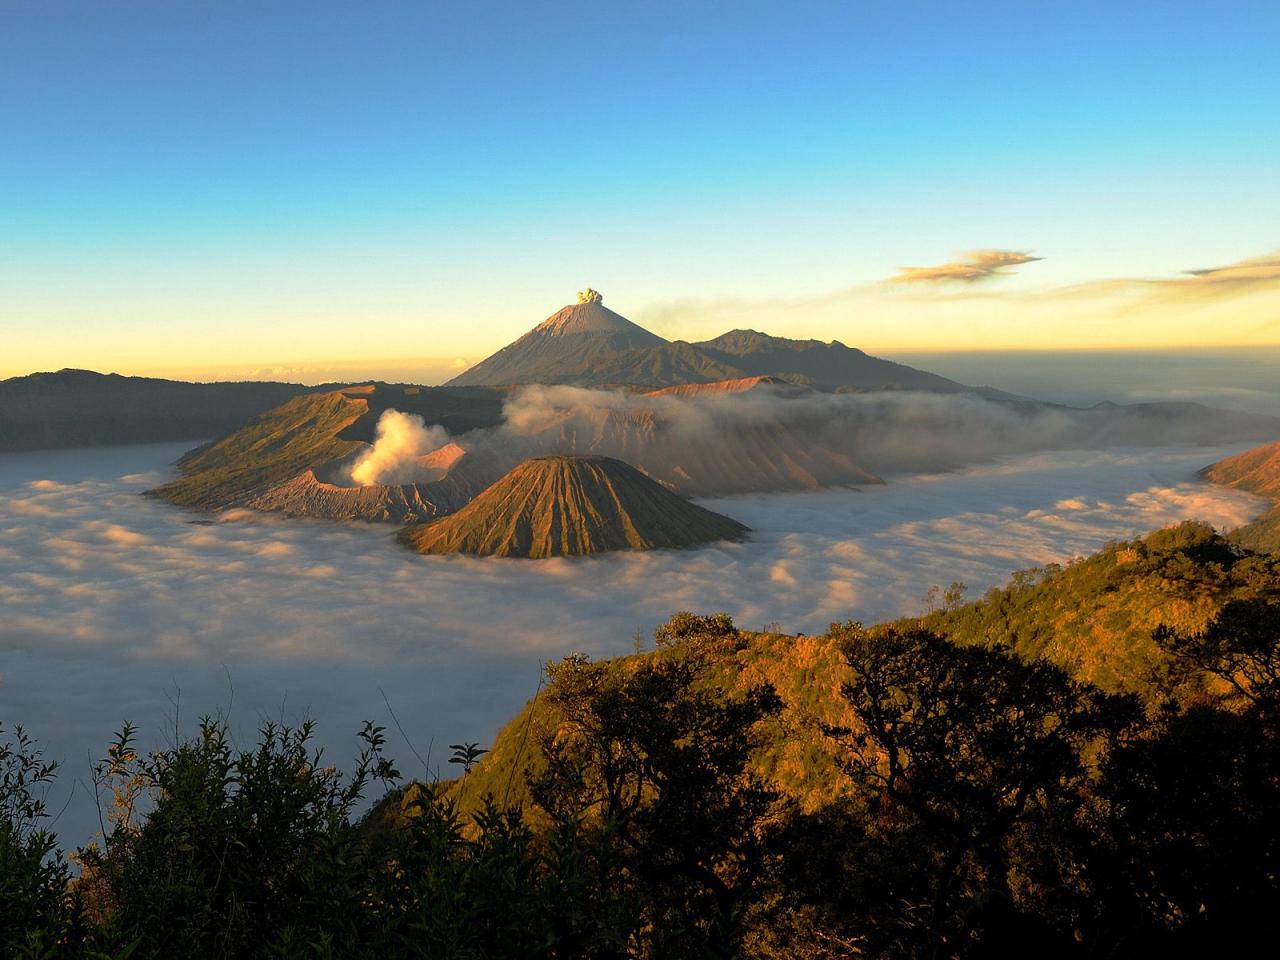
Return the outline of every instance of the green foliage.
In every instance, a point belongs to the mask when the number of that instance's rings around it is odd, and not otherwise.
[[[924,630],[870,632],[851,624],[833,627],[832,636],[840,641],[852,676],[842,689],[854,711],[856,726],[826,731],[846,747],[846,765],[868,816],[864,845],[882,847],[874,859],[889,861],[895,851],[910,850],[918,860],[914,874],[887,888],[891,898],[873,900],[874,926],[853,931],[891,955],[908,943],[907,957],[938,943],[960,952],[962,943],[973,942],[975,950],[988,951],[1014,933],[1056,943],[1052,903],[1044,903],[1038,888],[1064,889],[1077,869],[1065,847],[1049,839],[1080,815],[1088,786],[1089,760],[1137,727],[1143,715],[1136,698],[1111,695],[1071,679],[1063,670],[1045,661],[1026,661],[1001,647],[961,647]]]
[[[631,935],[651,940],[647,950],[657,956],[734,956],[741,946],[744,921],[766,867],[766,835],[770,818],[777,812],[777,795],[749,772],[749,764],[760,743],[759,725],[782,708],[774,689],[762,683],[733,698],[699,687],[700,671],[695,656],[651,660],[625,676],[579,658],[568,658],[552,670],[553,698],[564,723],[542,743],[548,767],[533,785],[532,795],[562,833],[587,836],[619,870],[614,887],[632,904],[637,928]],[[683,619],[678,629],[689,631],[702,624],[714,631],[733,631],[728,617]],[[674,643],[669,634],[659,642]]]
[[[125,727],[96,771],[99,786],[114,798],[104,843],[82,852],[86,894],[95,912],[108,918],[125,938],[141,940],[138,956],[247,956],[290,923],[321,921],[354,910],[362,893],[345,882],[341,866],[357,853],[357,838],[350,829],[351,815],[371,779],[396,775],[381,754],[382,730],[368,726],[362,733],[366,747],[349,779],[323,762],[320,752],[312,750],[313,726],[308,722],[297,728],[265,724],[253,750],[234,750],[224,724],[205,719],[196,738],[145,756],[133,749],[133,728]]]
[[[1280,507],[1277,507],[1251,523],[1232,531],[1229,535],[1230,540],[1249,550],[1262,553],[1280,554]]]
[[[43,791],[54,781],[56,765],[43,759],[43,754],[21,725],[15,728],[10,739],[0,725],[0,958],[19,957],[60,938],[71,921],[72,913],[66,886],[69,874],[67,864],[45,822],[48,817]]]
[[[975,603],[934,610],[919,621],[921,626],[961,643],[1005,645],[1026,658],[1045,657],[1077,676],[1111,690],[1129,690],[1152,696],[1160,689],[1166,657],[1151,638],[1159,627],[1181,630],[1201,629],[1227,600],[1280,596],[1280,558],[1259,556],[1240,550],[1204,524],[1189,522],[1154,533],[1144,539],[1111,544],[1091,558],[1063,566],[1052,565],[1015,574],[1007,588],[992,591]]]

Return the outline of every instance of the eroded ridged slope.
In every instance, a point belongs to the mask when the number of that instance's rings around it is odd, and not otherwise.
[[[400,538],[418,552],[429,554],[454,553],[533,558],[590,554],[608,551],[687,547],[718,540],[741,540],[748,530],[741,523],[699,507],[664,488],[626,463],[612,458],[555,456],[527,459],[456,514],[434,522],[406,527]]]

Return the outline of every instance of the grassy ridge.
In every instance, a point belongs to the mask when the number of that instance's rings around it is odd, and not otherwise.
[[[339,439],[337,435],[367,412],[368,400],[340,391],[295,398],[254,419],[242,429],[189,453],[177,463],[184,476],[154,489],[150,494],[182,506],[214,510],[234,504],[245,496],[265,486],[289,480],[306,469],[347,454],[358,446],[356,441]]]
[[[237,431],[190,452],[177,463],[184,476],[150,492],[181,506],[213,510],[240,504],[250,495],[290,480],[305,471],[341,457],[374,439],[377,420],[387,408],[420,415],[427,424],[441,424],[453,435],[499,423],[505,395],[500,391],[478,388],[393,387],[381,384],[337,390],[295,398],[262,414]]]
[[[960,643],[1004,643],[1026,657],[1044,657],[1107,690],[1147,690],[1161,661],[1150,634],[1161,625],[1192,632],[1202,629],[1227,600],[1276,595],[1280,559],[1247,553],[1203,524],[1185,523],[1137,540],[1113,544],[1084,561],[1019,573],[1003,590],[992,590],[979,602],[933,612],[922,623]]]
[[[1280,552],[1280,441],[1252,449],[1214,464],[1203,471],[1203,476],[1210,481],[1255,493],[1269,498],[1277,503],[1277,507],[1251,523],[1232,532],[1231,539],[1249,549],[1264,552]]]

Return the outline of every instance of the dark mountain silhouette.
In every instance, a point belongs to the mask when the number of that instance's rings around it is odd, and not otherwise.
[[[565,307],[519,339],[450,381],[450,385],[558,384],[658,388],[764,376],[780,378],[826,390],[920,389],[946,393],[963,392],[970,388],[939,376],[871,356],[837,342],[797,341],[739,329],[703,343],[669,342],[604,307],[598,293],[589,290],[580,295],[580,303]]]
[[[622,461],[605,457],[556,457],[531,458],[518,466],[457,513],[434,522],[406,527],[400,534],[402,541],[423,554],[456,553],[531,558],[591,554],[607,551],[689,547],[717,540],[741,540],[748,530],[742,524],[686,501]]]
[[[0,381],[0,452],[206,439],[234,430],[252,418],[296,396],[320,389],[297,384],[270,382],[197,383],[65,369],[57,372],[37,373]]]

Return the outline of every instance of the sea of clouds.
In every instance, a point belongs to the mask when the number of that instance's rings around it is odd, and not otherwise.
[[[1262,512],[1262,500],[1197,482],[1195,470],[1246,445],[1228,448],[1180,447],[1024,454],[949,473],[894,477],[884,486],[701,501],[753,527],[749,541],[698,549],[541,561],[415,556],[394,543],[392,526],[301,521],[240,511],[198,515],[139,495],[162,480],[185,444],[0,456],[0,723],[23,723],[63,765],[63,778],[50,798],[68,842],[84,842],[98,819],[88,786],[89,764],[123,720],[141,724],[143,744],[164,743],[205,713],[222,710],[245,743],[265,719],[317,718],[329,758],[345,764],[361,720],[372,719],[389,727],[393,752],[409,775],[444,766],[445,743],[487,741],[537,688],[543,662],[576,651],[598,656],[623,653],[676,610],[727,611],[748,628],[775,622],[787,631],[821,630],[832,620],[873,620],[919,612],[930,584],[962,580],[975,597],[1017,569],[1089,553],[1110,539],[1138,534],[1191,516],[1228,528]]]
[[[1162,416],[1142,416],[1122,408],[1083,410],[1026,402],[997,402],[976,394],[941,394],[918,391],[881,391],[859,395],[763,388],[729,394],[654,395],[562,385],[530,385],[507,397],[500,426],[468,432],[456,438],[467,450],[512,466],[526,457],[554,453],[592,453],[618,457],[667,477],[690,456],[725,457],[734,461],[750,451],[757,432],[786,437],[797,446],[843,456],[873,474],[942,471],[1028,451],[1219,443],[1240,439],[1270,440],[1278,423],[1209,408],[1179,407],[1165,409]],[[426,424],[422,416],[389,409],[379,419],[374,439],[347,471],[351,484],[394,484],[437,479],[437,466],[420,467],[418,459],[450,440],[442,426]]]

